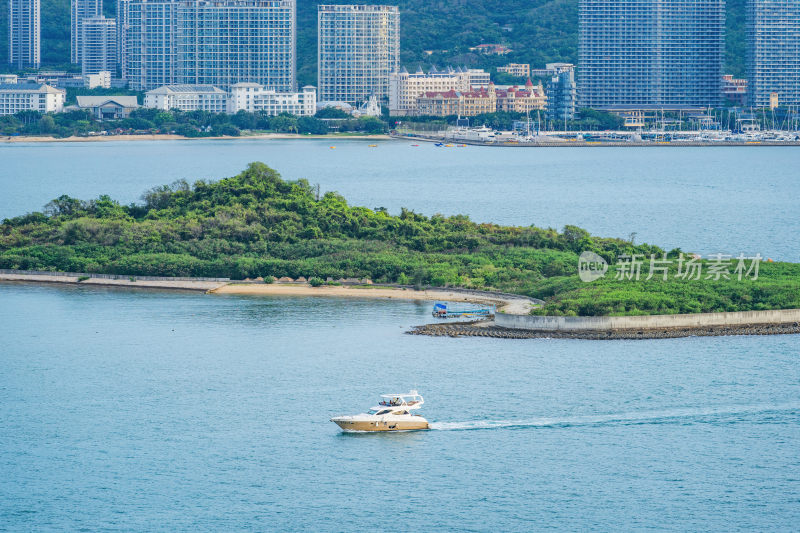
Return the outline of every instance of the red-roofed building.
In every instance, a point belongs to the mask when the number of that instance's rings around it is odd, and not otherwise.
[[[546,103],[546,98],[544,89],[542,85],[534,86],[529,78],[524,88],[513,86],[506,89],[496,89],[497,103],[497,111],[518,112],[524,113],[529,111],[545,109]]]

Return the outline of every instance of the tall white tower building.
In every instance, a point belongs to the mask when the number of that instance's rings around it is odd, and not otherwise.
[[[38,68],[40,64],[40,0],[9,0],[9,63],[18,69],[29,68]]]
[[[397,6],[373,5],[319,5],[318,10],[318,75],[319,97],[321,101],[341,101],[358,105],[375,95],[380,101],[389,97],[390,75],[399,71],[400,34],[400,15]]]

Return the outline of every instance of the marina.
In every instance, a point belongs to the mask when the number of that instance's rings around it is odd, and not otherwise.
[[[657,147],[665,146],[680,147],[718,146],[724,147],[771,146],[800,146],[800,131],[766,131],[728,132],[703,130],[693,131],[634,131],[569,132],[565,131],[531,133],[523,131],[501,131],[482,126],[473,128],[461,127],[435,132],[393,132],[393,138],[431,142],[441,147],[448,147],[472,145],[479,146],[504,147]]]

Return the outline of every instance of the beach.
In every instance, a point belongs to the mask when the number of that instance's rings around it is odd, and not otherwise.
[[[371,285],[356,286],[352,285],[339,286],[331,285],[316,287],[303,283],[265,283],[183,279],[150,279],[133,276],[121,276],[117,279],[102,277],[89,277],[83,280],[81,275],[36,273],[0,273],[0,281],[19,282],[77,284],[83,285],[140,288],[191,290],[217,294],[267,296],[317,297],[413,300],[459,302],[496,306],[498,310],[511,314],[528,314],[537,303],[525,297],[488,292],[453,289],[439,289],[417,290],[408,288]]]
[[[262,133],[249,135],[206,137],[188,137],[172,134],[163,134],[155,135],[151,134],[131,135],[101,135],[82,137],[75,136],[63,138],[58,138],[46,136],[8,136],[0,137],[0,142],[11,143],[76,142],[103,142],[126,141],[163,141],[186,140],[252,140],[256,139],[271,140],[306,139],[355,140],[390,140],[391,136],[382,134],[376,135],[307,135],[283,133]]]
[[[517,298],[510,295],[500,295],[496,293],[482,293],[478,291],[465,291],[442,289],[415,290],[406,288],[378,286],[325,286],[315,287],[305,284],[280,284],[230,283],[208,291],[215,294],[260,295],[269,296],[312,296],[354,298],[414,300],[460,302],[494,305],[498,310],[511,314],[528,314],[535,304],[529,299],[521,296]]]

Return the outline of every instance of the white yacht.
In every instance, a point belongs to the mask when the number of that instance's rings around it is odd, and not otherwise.
[[[345,431],[362,431],[366,432],[385,431],[403,431],[429,429],[428,420],[417,414],[411,414],[415,410],[420,409],[424,402],[423,397],[416,390],[412,390],[408,393],[402,394],[387,394],[381,395],[381,400],[377,406],[373,407],[366,413],[356,415],[335,417],[330,420],[336,424]]]

